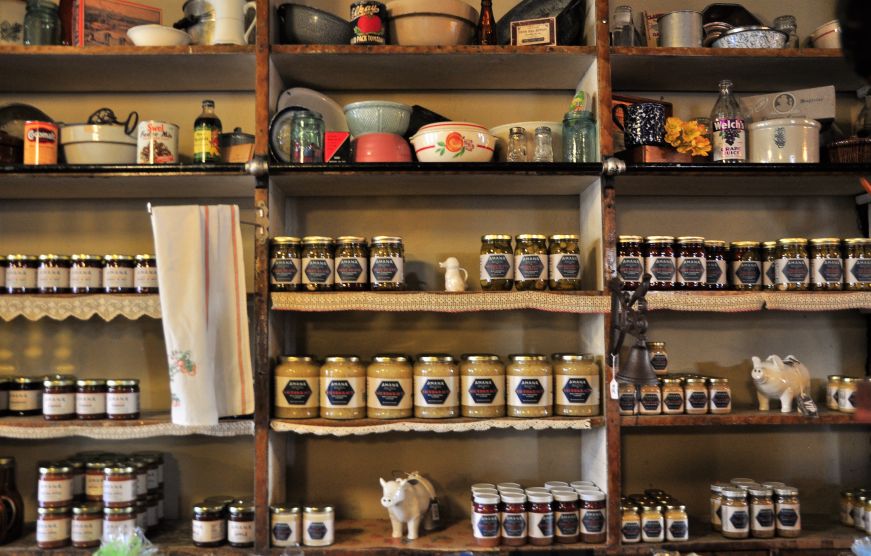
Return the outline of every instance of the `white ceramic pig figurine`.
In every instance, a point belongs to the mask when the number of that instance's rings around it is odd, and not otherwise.
[[[380,480],[383,491],[381,505],[387,508],[392,527],[392,538],[401,538],[403,533],[403,525],[407,525],[407,538],[412,541],[418,538],[420,525],[426,520],[431,518],[429,511],[431,502],[435,497],[435,492],[431,483],[414,471],[408,477],[390,481]]]
[[[459,261],[454,257],[450,257],[445,261],[439,263],[439,266],[445,270],[445,290],[448,292],[465,292],[468,275],[467,271],[459,266]]]
[[[792,411],[793,400],[798,399],[801,395],[810,393],[810,375],[808,369],[792,355],[782,359],[776,355],[772,355],[764,362],[758,357],[752,357],[754,367],[751,373],[757,391],[757,395],[760,411],[769,411],[769,399],[779,399],[781,403],[781,413],[788,413]]]

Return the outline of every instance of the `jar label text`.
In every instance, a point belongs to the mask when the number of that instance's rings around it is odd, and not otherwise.
[[[702,284],[706,282],[706,259],[697,257],[677,257],[678,283],[689,283],[693,284],[698,283]]]
[[[713,406],[719,409],[725,409],[731,407],[731,397],[730,393],[726,391],[721,390],[712,393],[711,398],[711,402]]]
[[[52,416],[69,415],[75,414],[76,410],[74,393],[43,393],[43,414]]]
[[[412,390],[412,379],[406,378],[401,379],[368,379],[368,399],[369,407],[377,409],[410,409],[412,406],[411,396],[409,394]]]
[[[60,502],[72,502],[73,496],[72,479],[47,480],[41,479],[38,482],[37,499],[41,502],[47,502],[51,503]]]
[[[683,408],[684,402],[682,394],[676,392],[672,392],[665,395],[663,399],[663,404],[668,410],[675,411],[681,411]]]
[[[457,377],[430,378],[416,377],[414,382],[415,386],[415,397],[414,404],[418,406],[435,406],[454,407],[459,405],[459,396],[457,390],[459,381]]]
[[[303,275],[301,279],[302,284],[331,285],[334,283],[333,269],[334,269],[334,260],[331,258],[327,259],[323,258],[302,258]]]
[[[647,256],[646,259],[646,271],[652,275],[651,284],[663,282],[674,282],[676,269],[674,257]]]
[[[645,538],[652,539],[660,539],[663,535],[663,527],[662,518],[657,519],[648,519],[644,521],[642,528]]]
[[[621,530],[623,541],[633,542],[641,538],[641,527],[639,522],[635,521],[623,522]]]
[[[365,284],[367,276],[365,270],[367,263],[366,257],[337,257],[335,263],[335,284]]]
[[[529,536],[533,538],[551,538],[554,534],[554,516],[553,512],[546,512],[542,513],[536,512],[529,512]]]
[[[463,404],[470,406],[487,406],[504,405],[504,387],[505,381],[504,377],[480,377],[462,376],[463,400]]]
[[[651,364],[655,371],[662,373],[667,372],[668,364],[668,358],[666,354],[661,353],[657,353],[652,356],[650,360]]]
[[[70,535],[71,521],[69,516],[53,519],[37,519],[36,526],[36,534],[37,542],[43,543],[61,541],[69,539]]]
[[[763,285],[772,286],[776,284],[776,264],[772,261],[765,261],[762,263],[763,269]]]
[[[307,536],[312,539],[316,540],[320,540],[324,539],[328,531],[326,524],[322,522],[311,522],[306,529]]]
[[[404,283],[404,264],[403,257],[379,257],[370,258],[370,280],[372,284],[389,283]]]
[[[624,412],[624,414],[631,414],[634,412],[636,405],[636,395],[633,391],[633,393],[624,393],[620,395],[619,400],[619,407],[621,412]]]
[[[650,393],[646,393],[648,394],[643,394],[640,401],[641,407],[644,411],[651,412],[658,412],[660,409],[661,400],[659,394]]]
[[[316,395],[314,394],[317,390],[319,382],[317,377],[288,378],[276,376],[276,407],[310,408],[318,406],[318,400]]]
[[[753,286],[761,284],[762,273],[761,264],[759,261],[734,261],[732,270],[736,281],[742,285],[747,286]]]
[[[798,504],[778,504],[777,514],[777,524],[780,529],[796,529],[800,528],[799,521]]]
[[[475,512],[473,515],[473,529],[475,538],[492,538],[500,536],[500,526],[498,513],[487,514],[483,514]]]
[[[73,542],[80,543],[98,541],[102,536],[102,519],[97,518],[95,519],[73,519],[71,525],[71,538]]]
[[[851,285],[871,283],[871,259],[846,259],[846,282]]]
[[[321,398],[321,406],[327,408],[337,407],[346,408],[358,408],[365,407],[365,402],[364,398],[365,394],[366,381],[366,377],[355,377],[353,378],[332,379],[326,378],[321,381],[323,388]]]
[[[599,509],[582,509],[580,512],[582,529],[581,530],[583,534],[595,534],[602,533],[604,530],[606,521],[604,511]]]
[[[843,261],[839,258],[827,258],[823,259],[817,258],[811,259],[811,264],[813,271],[813,279],[814,283],[829,284],[842,284],[844,276]]]
[[[114,480],[107,480],[103,480],[103,501],[107,503],[119,503],[132,502],[136,500],[136,479]]]
[[[703,409],[707,407],[707,396],[705,392],[697,391],[691,393],[687,398],[687,402],[689,406],[695,409]]]
[[[30,411],[42,408],[42,398],[43,394],[41,390],[13,390],[9,392],[9,409],[12,411]]]
[[[107,408],[108,415],[127,415],[139,412],[139,393],[130,392],[132,393],[108,393],[106,398]]]
[[[512,254],[485,254],[480,256],[480,276],[482,281],[488,281],[498,279],[514,279],[513,265],[514,259]]]
[[[581,377],[572,377],[564,375],[556,375],[556,383],[557,405],[599,405],[599,377],[595,376]]]
[[[129,289],[134,287],[134,273],[132,268],[113,266],[106,266],[103,270],[103,284],[105,288]]]
[[[667,528],[669,540],[684,540],[688,538],[688,522],[684,519],[679,519],[670,522]]]
[[[555,255],[549,255],[549,273],[550,279],[555,281],[566,280],[576,280],[580,278],[580,263],[579,256],[575,254],[557,254]]]
[[[108,540],[120,537],[131,535],[135,532],[136,524],[136,519],[132,516],[130,519],[119,521],[111,521],[104,519],[103,524],[103,539]]]
[[[644,271],[643,263],[641,258],[633,256],[618,257],[617,273],[623,282],[640,282]]]
[[[82,266],[74,266],[70,271],[70,287],[78,289],[93,288],[100,288],[102,285],[102,269]]]
[[[546,255],[536,254],[521,254],[517,266],[517,275],[516,280],[520,281],[525,280],[538,280],[543,278],[547,278],[545,271],[547,262]]]
[[[555,535],[559,537],[564,536],[568,537],[578,535],[580,523],[579,514],[577,511],[563,512],[556,511],[554,515],[555,523]]]
[[[508,377],[508,394],[509,398],[508,405],[513,406],[540,407],[549,406],[552,404],[551,393],[551,375],[533,378],[513,376]]]
[[[526,537],[527,533],[527,526],[526,513],[508,513],[502,512],[502,524],[503,536],[518,538]]]
[[[68,287],[69,281],[69,268],[53,267],[42,267],[38,269],[37,276],[37,287],[41,289],[44,288],[64,288]]]
[[[301,280],[299,269],[301,262],[301,258],[273,258],[270,262],[270,284],[276,284],[295,285],[300,284]]]
[[[744,121],[740,118],[718,118],[713,123],[713,160],[716,162],[728,160],[744,161],[746,158],[746,134]]]
[[[808,258],[783,258],[778,261],[778,284],[791,284],[789,283],[807,284],[809,280]]]
[[[749,523],[749,517],[745,508],[737,508],[730,506],[721,506],[722,516],[722,527],[725,532],[744,532],[748,531]]]
[[[158,288],[158,273],[156,267],[137,266],[134,270],[134,288],[151,288],[155,289]]]
[[[101,415],[106,413],[106,393],[76,393],[75,398],[75,412],[80,415]]]
[[[706,283],[709,285],[726,285],[726,261],[719,259],[706,259]]]
[[[228,520],[227,525],[227,537],[229,542],[237,544],[246,544],[254,542],[254,521],[238,521]]]
[[[211,521],[203,521],[195,519],[192,522],[192,537],[194,542],[203,543],[208,543],[219,542],[225,540],[227,535],[226,528],[226,521],[222,519]]]
[[[765,506],[753,506],[753,519],[752,528],[755,530],[773,530],[775,526],[775,518],[773,508],[770,504]]]
[[[10,289],[33,289],[37,287],[37,272],[35,268],[27,268],[15,267],[9,266],[6,271],[6,286]]]

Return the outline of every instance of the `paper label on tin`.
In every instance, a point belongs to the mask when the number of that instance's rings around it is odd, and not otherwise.
[[[354,378],[327,378],[322,381],[322,387],[320,399],[321,407],[328,408],[345,408],[352,409],[365,407],[366,377],[356,377]]]
[[[507,390],[509,406],[536,407],[549,407],[553,404],[552,387],[552,377],[548,375],[534,377],[516,376],[509,376]]]
[[[122,415],[135,413],[139,412],[139,393],[108,393],[106,397],[107,413],[111,415]]]
[[[134,288],[134,272],[132,268],[110,266],[106,266],[103,270],[103,286],[106,288]]]
[[[554,535],[554,512],[541,513],[535,512],[528,512],[528,529],[529,537],[534,538],[552,538]]]
[[[71,525],[71,537],[72,541],[77,543],[82,542],[88,542],[100,540],[102,536],[102,519],[98,518],[96,519],[73,519]]]
[[[800,504],[784,503],[778,503],[775,510],[776,516],[776,525],[778,530],[788,530],[792,531],[801,529],[800,508]]]
[[[675,282],[676,269],[674,257],[649,256],[645,258],[645,271],[651,275],[651,285],[668,282],[669,283]]]
[[[32,289],[37,287],[37,271],[33,268],[8,267],[6,273],[6,287],[10,289],[20,289],[27,288]]]
[[[400,256],[399,257],[391,256],[387,257],[383,256],[370,257],[369,266],[370,264],[370,282],[374,285],[382,283],[389,283],[393,282],[400,283],[404,283],[404,258]]]
[[[605,529],[606,518],[604,509],[580,509],[580,520],[581,532],[584,534],[597,534],[602,533]]]
[[[721,514],[722,530],[725,532],[744,533],[749,531],[749,517],[746,507],[738,507],[721,505]]]
[[[846,258],[845,280],[847,284],[851,285],[871,283],[871,259],[864,259]]]
[[[275,403],[276,407],[285,408],[317,408],[319,405],[319,381],[318,377],[301,377],[297,378],[275,376]]]
[[[331,258],[302,258],[302,275],[301,280],[302,284],[325,285],[334,285],[334,260]]]
[[[564,375],[555,375],[555,392],[557,405],[598,406],[600,401],[600,377],[591,375],[579,377],[575,377]]]
[[[37,270],[37,288],[68,288],[70,283],[70,269],[57,267],[51,268],[42,267]]]
[[[70,288],[102,288],[103,272],[101,268],[76,266],[70,269]]]
[[[524,254],[519,256],[516,267],[515,280],[518,281],[548,279],[548,264],[547,255],[541,254]]]
[[[10,411],[27,411],[42,408],[42,396],[43,394],[41,390],[14,390],[9,392],[9,407]]]
[[[480,256],[480,279],[485,282],[497,279],[505,279],[512,280],[514,277],[514,256],[511,254],[485,254]]]
[[[270,259],[270,284],[279,284],[300,285],[302,276],[300,269],[302,263],[300,258],[293,257],[287,258],[274,258]]]
[[[75,412],[79,415],[98,415],[106,413],[106,403],[107,393],[76,393],[75,398]]]
[[[287,515],[273,515],[271,518],[271,527],[272,545],[275,547],[285,547],[298,545],[301,541],[301,517],[299,513]]]
[[[780,258],[777,263],[777,284],[808,284],[810,276],[809,267],[807,258]]]
[[[75,404],[75,393],[43,393],[43,414],[52,416],[61,415],[70,415],[75,414],[76,407]]]
[[[67,502],[73,500],[73,490],[72,479],[48,480],[39,479],[38,482],[38,488],[37,497],[39,502]]]
[[[367,406],[374,409],[408,409],[412,408],[412,398],[413,380],[410,378],[377,378],[367,380]]]
[[[757,261],[733,261],[731,271],[735,283],[745,286],[752,286],[761,285],[763,273],[761,262]]]
[[[462,405],[472,407],[484,407],[505,406],[505,375],[497,376],[461,376]]]
[[[558,281],[563,280],[576,280],[580,278],[580,272],[581,268],[579,255],[575,254],[554,254],[549,256],[549,276],[550,280]]]
[[[90,499],[94,499],[98,498],[102,500],[103,490],[103,478],[102,473],[98,474],[92,474],[86,473],[85,478],[85,495]]]
[[[122,480],[103,480],[103,501],[107,503],[122,503],[136,501],[136,479]]]
[[[337,257],[335,260],[335,284],[367,284],[367,271],[368,261],[366,257]]]
[[[136,519],[132,515],[129,519],[121,521],[110,521],[104,518],[103,523],[103,540],[120,539],[131,535],[135,532],[136,524]]]
[[[137,266],[134,270],[134,288],[158,288],[158,275],[156,267],[147,267]]]
[[[415,394],[414,405],[425,407],[455,407],[459,406],[459,397],[458,390],[459,382],[458,377],[440,377],[436,378],[420,377],[415,377],[414,382]]]
[[[62,541],[66,540],[70,538],[70,517],[67,516],[56,519],[37,519],[36,526],[36,538],[39,543]]]
[[[677,257],[676,262],[677,269],[676,282],[684,284],[705,284],[707,280],[706,276],[707,266],[706,261],[704,257]]]
[[[192,522],[192,538],[194,542],[205,543],[209,543],[222,541],[227,538],[227,533],[226,529],[227,521],[223,519],[219,519],[214,521],[202,521],[194,519]]]

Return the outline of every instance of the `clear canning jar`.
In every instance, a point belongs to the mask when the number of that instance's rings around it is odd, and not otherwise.
[[[685,403],[684,390],[682,384],[682,380],[678,378],[669,378],[667,377],[662,379],[662,413],[667,415],[682,414],[685,412]]]
[[[752,241],[737,241],[731,243],[731,265],[730,272],[732,288],[741,291],[762,291],[762,271],[761,246],[760,242]]]
[[[39,256],[39,264],[37,270],[37,288],[40,293],[45,294],[70,293],[70,275],[71,261],[69,256],[53,254],[43,254]]]
[[[744,539],[749,537],[749,516],[746,490],[739,488],[729,487],[722,489],[721,515],[722,529],[721,531],[724,537],[731,539]]]
[[[851,291],[862,291],[871,289],[871,238],[850,238],[844,240],[845,247],[844,252],[844,271],[845,289]]]
[[[255,507],[252,499],[240,499],[232,501],[227,507],[228,511],[227,524],[227,538],[229,546],[236,548],[248,548],[253,547],[255,539]]]
[[[622,235],[618,237],[618,254],[616,271],[624,290],[633,290],[640,286],[645,269],[645,260],[643,250],[643,237],[632,235]]]
[[[645,241],[645,271],[652,276],[650,283],[650,290],[670,290],[675,287],[676,277],[676,266],[674,246],[674,236],[648,236]]]
[[[42,550],[48,550],[66,547],[70,544],[71,518],[69,507],[41,507],[37,509],[36,532],[36,543],[38,548]]]
[[[222,546],[226,542],[227,532],[227,523],[225,514],[226,506],[218,504],[210,504],[203,502],[194,505],[192,509],[192,539],[193,545],[199,548],[214,548]]]
[[[312,546],[319,547],[332,545],[335,539],[335,511],[333,507],[329,505],[313,505],[304,507],[302,523],[302,542],[304,546]]]
[[[703,237],[693,236],[677,237],[675,253],[676,277],[675,284],[678,289],[693,290],[703,289],[707,287],[706,269],[707,271],[706,254]]]
[[[301,543],[301,522],[302,510],[300,506],[294,505],[285,505],[283,504],[270,506],[270,516],[271,546],[281,548],[299,546]]]
[[[159,290],[157,266],[156,258],[152,255],[148,254],[139,254],[135,256],[134,277],[134,289],[137,294],[156,294]]]
[[[512,248],[512,236],[505,234],[491,234],[482,236],[481,240],[480,261],[480,284],[483,291],[511,291],[514,281],[514,252]]]
[[[44,508],[53,508],[66,507],[72,504],[74,500],[73,485],[73,475],[72,468],[64,462],[41,462],[38,467],[38,479],[37,496],[38,506]]]
[[[107,381],[103,379],[76,379],[75,408],[76,417],[81,420],[95,420],[107,418],[106,397],[107,399]]]
[[[320,416],[329,419],[361,419],[366,417],[366,368],[357,356],[334,355],[326,357],[320,371]]]
[[[707,289],[714,290],[724,290],[728,288],[727,265],[727,259],[729,252],[725,241],[719,240],[707,240],[704,242],[706,255],[706,283]]]
[[[276,292],[295,291],[301,289],[301,278],[302,274],[301,267],[301,238],[292,236],[274,237],[270,244],[270,258],[269,265],[270,291]]]
[[[840,521],[843,525],[852,527],[855,523],[852,514],[854,501],[856,494],[853,490],[843,490],[840,495]]]
[[[418,418],[451,418],[460,416],[460,399],[458,390],[460,383],[460,371],[454,358],[446,354],[424,354],[419,356],[414,366],[414,415]]]
[[[549,288],[554,291],[581,290],[581,265],[579,243],[580,239],[578,235],[572,234],[563,234],[561,235],[550,235],[549,240],[548,254],[549,266]]]
[[[274,371],[275,390],[274,399],[274,415],[278,418],[293,419],[318,417],[320,410],[320,366],[312,356],[306,355],[280,356]]]
[[[546,236],[535,234],[521,234],[516,237],[516,246],[514,256],[516,265],[515,270],[515,287],[517,291],[527,291],[531,290],[540,291],[547,289],[548,283],[548,251],[546,243]]]
[[[365,291],[369,285],[369,263],[368,248],[365,238],[356,236],[341,236],[336,239],[334,255],[335,274],[334,281],[334,289],[338,291]]]
[[[103,277],[103,291],[106,293],[134,293],[134,276],[135,264],[133,256],[113,254],[104,256]]]
[[[107,387],[106,405],[107,409],[107,416],[109,420],[132,420],[139,419],[140,415],[140,388],[138,379],[111,379],[106,381]]]
[[[6,292],[10,294],[24,294],[37,293],[37,270],[39,262],[36,256],[19,254],[9,254],[6,259],[7,263],[5,276]]]
[[[72,547],[81,549],[99,547],[102,536],[103,508],[101,504],[93,503],[77,504],[72,507],[71,534]]]
[[[553,397],[552,392],[553,370],[546,355],[532,354],[514,354],[509,356],[509,364],[506,369],[507,381],[507,416],[512,417],[546,417],[553,414]]]
[[[301,264],[301,279],[302,289],[308,291],[329,291],[333,289],[334,281],[334,258],[333,241],[331,237],[319,236],[307,236],[302,239]]]
[[[75,254],[71,256],[70,281],[70,289],[71,293],[78,294],[101,293],[103,291],[103,259],[99,255],[83,254]]]
[[[709,378],[707,381],[709,392],[709,410],[711,414],[726,414],[731,412],[732,406],[732,397],[728,378]]]
[[[461,404],[463,417],[482,418],[494,418],[506,416],[506,374],[505,367],[499,357],[494,354],[464,354],[461,358],[460,368],[462,397]]]
[[[369,250],[369,279],[371,291],[394,291],[406,289],[404,270],[405,255],[402,237],[386,236],[374,236],[371,241],[371,246]]]
[[[691,377],[686,379],[684,383],[685,401],[686,414],[704,414],[708,413],[709,403],[709,395],[705,378],[697,377]]]
[[[774,489],[777,499],[775,502],[776,526],[777,536],[790,538],[800,536],[802,530],[799,496],[799,492],[797,488],[786,486]]]
[[[776,266],[776,290],[781,291],[805,291],[809,289],[810,277],[808,250],[808,240],[803,238],[788,238],[778,240]]]
[[[552,355],[553,364],[555,403],[554,414],[564,416],[589,416],[598,415],[601,395],[601,372],[593,354],[581,354],[561,353]]]
[[[764,488],[750,488],[748,491],[750,498],[750,526],[751,536],[755,538],[773,538],[775,535],[775,508],[773,500],[773,493],[772,489],[763,487]]]
[[[396,354],[379,354],[374,356],[366,371],[367,393],[366,399],[367,407],[367,414],[368,418],[387,419],[408,418],[413,416],[413,368],[411,359],[408,355]]]
[[[74,377],[61,375],[54,375],[45,378],[43,382],[42,407],[44,419],[52,421],[61,420],[71,420],[76,418],[76,406],[75,402],[76,390]]]

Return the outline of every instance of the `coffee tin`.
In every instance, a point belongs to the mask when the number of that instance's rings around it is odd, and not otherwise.
[[[387,24],[387,9],[384,3],[371,0],[357,0],[351,4],[351,23],[354,34],[350,41],[352,45],[384,45],[388,43]]]
[[[57,164],[58,138],[58,126],[51,122],[37,121],[26,121],[24,125],[24,152],[23,163],[26,165],[50,165]]]
[[[173,123],[153,120],[147,120],[139,122],[137,133],[137,163],[142,164],[174,164],[179,162],[178,155],[178,139],[179,127]]]

